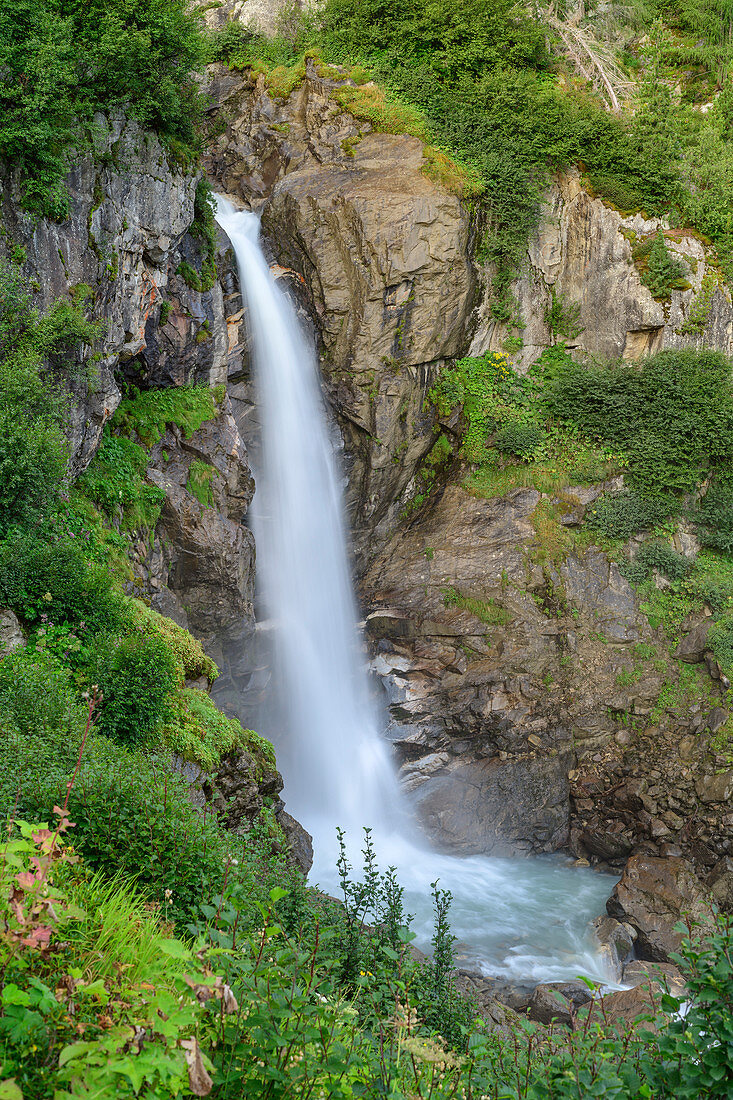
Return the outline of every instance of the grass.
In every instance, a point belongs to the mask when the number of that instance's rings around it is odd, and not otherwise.
[[[112,421],[112,428],[121,435],[129,436],[136,434],[145,447],[150,448],[160,440],[168,425],[178,426],[188,439],[204,423],[217,417],[224,395],[222,387],[213,388],[184,386],[158,390],[151,390],[135,393],[121,402]]]
[[[126,980],[132,984],[149,979],[152,973],[162,982],[180,971],[181,962],[161,952],[161,941],[166,938],[166,929],[162,928],[154,912],[137,891],[133,882],[125,881],[119,876],[109,879],[98,873],[88,880],[72,883],[70,892],[74,902],[84,911],[84,917],[68,926],[66,932],[86,980],[107,979],[122,967],[126,972]]]
[[[218,472],[215,467],[200,460],[194,460],[189,468],[186,485],[186,489],[206,508],[212,508],[214,503],[212,485],[213,476]]]
[[[512,619],[512,615],[507,609],[501,606],[491,597],[485,600],[463,594],[456,588],[443,589],[443,602],[446,607],[455,607],[467,611],[483,622],[488,625],[507,625]]]
[[[536,544],[531,551],[533,559],[542,565],[559,565],[564,561],[574,545],[573,537],[560,522],[561,512],[569,507],[565,502],[555,503],[542,499],[537,504],[530,517],[530,521],[535,532]]]

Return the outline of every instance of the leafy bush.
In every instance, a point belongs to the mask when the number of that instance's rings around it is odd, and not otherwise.
[[[39,536],[18,533],[0,543],[0,605],[11,608],[26,623],[38,625],[47,620],[59,625],[66,624],[92,631],[117,629],[125,619],[128,609],[125,599],[112,583],[107,569],[98,563],[87,561],[85,549],[81,542],[67,535],[61,536],[54,542],[43,541]]]
[[[197,125],[202,113],[202,96],[191,75],[205,63],[205,44],[200,28],[200,18],[184,0],[0,0],[0,71],[4,72],[0,93],[0,157],[12,162],[20,174],[27,209],[60,219],[67,213],[68,201],[63,182],[72,149],[87,146],[95,112],[122,108],[170,141],[195,146]]]
[[[636,584],[642,583],[654,571],[661,573],[673,582],[682,580],[689,574],[693,564],[682,555],[676,552],[668,543],[658,540],[651,540],[640,547],[633,561],[622,567],[622,571],[628,580]]]
[[[531,457],[537,450],[544,438],[544,432],[540,426],[529,423],[509,423],[499,430],[494,439],[495,445],[500,450],[524,458]]]
[[[163,743],[173,752],[210,770],[218,764],[222,756],[240,747],[249,746],[249,737],[257,737],[244,729],[236,719],[229,719],[217,709],[207,694],[201,690],[186,688],[177,693],[171,705],[171,713],[166,722],[163,732]]]
[[[670,299],[672,289],[684,289],[688,287],[687,278],[689,271],[684,262],[672,255],[667,246],[661,227],[654,236],[639,243],[632,251],[633,257],[640,269],[641,281],[647,286],[654,297],[661,300]]]
[[[713,485],[703,498],[698,509],[693,515],[697,534],[702,545],[727,553],[733,552],[733,489],[727,485]]]
[[[100,731],[116,740],[126,742],[138,741],[158,731],[171,715],[171,697],[178,683],[176,662],[165,640],[159,636],[142,636],[134,634],[121,639],[109,638],[106,647],[101,638],[96,641],[97,650],[88,674],[98,685],[103,695],[102,706],[97,725]]]
[[[645,497],[631,489],[619,492],[602,494],[593,504],[586,515],[587,525],[609,540],[626,539],[637,532],[653,528],[663,522],[669,515],[674,506],[674,502],[671,498],[663,496]]]
[[[590,435],[625,453],[629,460],[629,480],[645,494],[669,491],[689,492],[695,489],[704,471],[729,470],[733,454],[733,391],[730,362],[718,351],[663,351],[643,361],[639,366],[621,363],[608,368],[569,362],[548,384],[542,398],[548,411],[562,420],[569,420]]]
[[[131,622],[134,628],[146,637],[159,638],[164,641],[174,661],[179,685],[183,686],[185,680],[206,677],[209,687],[219,675],[219,671],[214,661],[205,654],[200,642],[182,627],[148,607],[141,600],[132,600],[130,609],[131,613]]]
[[[86,709],[80,702],[71,680],[69,670],[50,654],[37,653],[27,649],[20,649],[0,659],[0,710],[4,722],[9,722],[22,737],[33,735],[38,742],[45,737],[71,738],[81,730]]]

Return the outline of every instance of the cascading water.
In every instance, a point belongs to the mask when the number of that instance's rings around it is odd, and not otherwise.
[[[216,217],[233,244],[248,314],[255,379],[262,422],[262,457],[256,480],[254,518],[261,596],[271,618],[279,702],[277,748],[290,808],[313,835],[316,860],[311,878],[332,893],[336,888],[336,825],[343,827],[356,846],[363,825],[371,825],[381,866],[396,865],[420,944],[429,943],[431,923],[430,883],[436,879],[453,894],[451,927],[468,954],[487,974],[537,980],[563,980],[582,974],[605,982],[609,979],[586,933],[589,918],[601,911],[613,880],[548,859],[526,860],[451,857],[433,852],[416,834],[380,735],[379,717],[369,696],[364,653],[356,626],[356,608],[348,567],[339,478],[320,388],[315,353],[302,332],[292,305],[276,284],[259,244],[259,218],[218,198]]]

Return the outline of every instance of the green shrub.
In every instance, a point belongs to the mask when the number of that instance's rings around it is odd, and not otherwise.
[[[36,741],[49,736],[74,739],[83,726],[86,709],[80,702],[71,680],[69,669],[50,654],[40,653],[25,648],[13,652],[0,659],[0,711],[3,721],[9,722],[22,737],[35,736]]]
[[[102,707],[97,723],[100,732],[118,741],[127,742],[139,741],[160,729],[171,713],[171,697],[178,683],[175,659],[164,639],[159,636],[145,636],[134,633],[121,639],[108,638],[106,647],[102,638],[96,639],[96,650],[88,674],[91,680],[97,683],[103,695]]]
[[[186,484],[187,490],[206,508],[212,508],[214,503],[212,485],[212,481],[217,472],[215,467],[200,460],[194,460],[189,468]]]
[[[118,629],[127,614],[127,602],[113,584],[106,568],[98,563],[87,560],[85,549],[81,542],[66,535],[53,542],[45,542],[38,536],[18,533],[0,543],[0,605],[11,608],[26,623],[37,625],[47,621],[59,625],[65,624],[91,631]]]
[[[645,497],[631,489],[619,492],[603,494],[595,501],[586,514],[586,522],[589,527],[608,539],[614,540],[621,539],[625,540],[637,532],[653,528],[663,522],[669,515],[674,506],[674,500],[666,496]]]
[[[654,236],[637,244],[632,251],[633,257],[640,269],[641,281],[647,286],[654,297],[661,300],[670,299],[672,289],[684,289],[688,287],[687,278],[689,271],[684,262],[672,255],[667,246],[661,227]]]
[[[181,687],[187,679],[195,680],[205,676],[210,686],[219,674],[218,668],[213,660],[205,654],[200,642],[182,627],[148,607],[141,600],[131,600],[131,625],[145,637],[158,638],[164,642],[170,653],[175,665],[178,683]]]
[[[187,688],[178,692],[171,705],[171,712],[163,730],[163,742],[169,749],[185,759],[199,764],[208,770],[215,768],[222,756],[238,748],[248,745],[248,734],[237,720],[228,718],[218,710],[206,692]]]
[[[729,674],[733,669],[733,614],[729,611],[719,617],[711,626],[708,635],[708,642],[722,668]]]
[[[544,435],[543,429],[537,425],[529,423],[509,423],[499,430],[494,439],[495,446],[500,450],[524,458],[529,458],[535,453],[543,441]]]
[[[635,365],[622,363],[604,367],[569,362],[549,381],[542,398],[547,410],[560,419],[570,421],[587,434],[628,455],[628,479],[644,494],[672,491],[689,492],[695,489],[705,471],[724,471],[730,468],[733,454],[733,391],[730,362],[718,351],[663,351]]]
[[[726,553],[733,553],[733,489],[727,485],[712,485],[703,498],[698,509],[693,515],[696,531],[702,545]]]
[[[0,0],[0,71],[4,72],[0,93],[0,157],[12,162],[20,174],[26,208],[59,219],[67,214],[68,200],[63,180],[69,165],[71,149],[89,146],[94,113],[124,109],[144,126],[155,129],[168,141],[189,146],[197,144],[196,130],[202,114],[202,96],[191,74],[204,64],[206,51],[198,14],[190,11],[184,0]]]
[[[661,573],[673,582],[683,580],[691,571],[692,563],[682,555],[676,552],[668,543],[658,540],[651,540],[643,544],[639,549],[633,561],[622,567],[622,572],[631,583],[638,584],[646,580],[653,571]]]

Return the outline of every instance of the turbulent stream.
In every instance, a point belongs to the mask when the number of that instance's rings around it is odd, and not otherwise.
[[[362,826],[370,825],[381,867],[396,866],[419,946],[429,947],[432,924],[430,885],[435,879],[452,892],[451,923],[461,954],[485,974],[521,980],[569,980],[581,974],[599,981],[610,980],[588,932],[588,920],[602,912],[614,880],[553,857],[532,859],[462,858],[436,853],[419,833],[400,789],[380,730],[385,724],[370,698],[363,643],[357,629],[357,612],[348,564],[339,471],[320,388],[316,354],[300,327],[293,305],[277,285],[260,246],[258,217],[218,198],[217,219],[234,247],[248,316],[256,387],[262,422],[262,453],[253,512],[262,600],[272,621],[278,712],[276,720],[263,718],[261,733],[273,733],[290,810],[314,836],[315,861],[310,880],[337,894],[336,825],[346,829],[351,861],[359,868]]]

